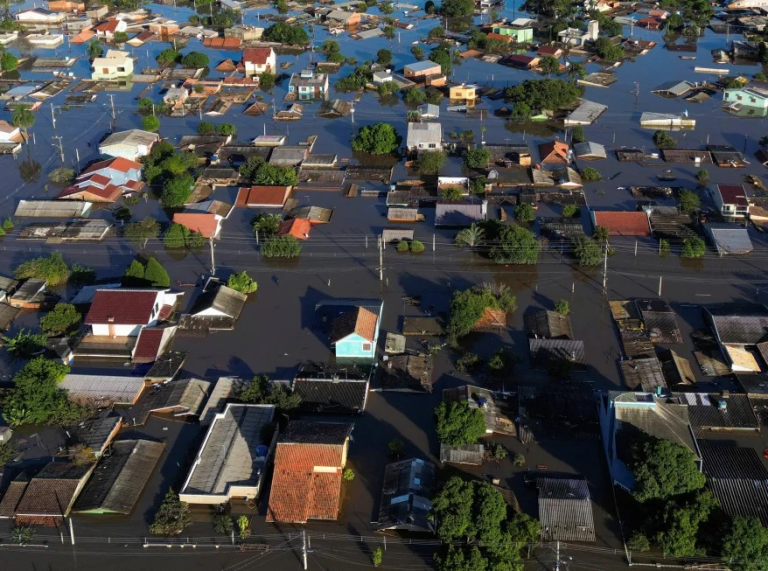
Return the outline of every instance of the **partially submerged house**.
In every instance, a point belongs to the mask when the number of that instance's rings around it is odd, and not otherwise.
[[[571,162],[571,151],[570,147],[567,143],[556,140],[539,145],[540,162],[543,164],[557,164],[566,165]]]
[[[248,48],[243,51],[243,63],[245,76],[248,77],[265,73],[275,73],[276,67],[276,55],[274,49],[270,47],[262,48]]]
[[[203,238],[208,239],[218,238],[221,230],[221,225],[223,217],[215,213],[187,211],[178,212],[173,215],[173,223],[181,225],[185,227],[191,232],[199,233]]]
[[[416,123],[410,122],[408,126],[406,144],[407,151],[414,152],[429,150],[438,150],[442,149],[442,128],[441,124],[436,122],[430,123]]]
[[[211,277],[206,283],[190,311],[193,322],[204,323],[207,330],[231,330],[239,318],[247,300],[247,295],[230,288],[222,281]]]
[[[133,60],[130,54],[127,52],[116,50],[108,50],[105,56],[94,59],[91,65],[93,80],[113,80],[127,78],[131,76],[134,71]]]
[[[157,325],[159,321],[169,315],[180,294],[172,293],[168,290],[138,289],[118,288],[120,289],[98,289],[95,294],[89,311],[84,321],[85,325],[90,325],[93,336],[118,337],[138,336],[140,330],[144,327]]]
[[[330,300],[318,304],[316,310],[334,312],[328,328],[328,335],[335,352],[337,358],[354,358],[371,359],[375,358],[379,333],[380,323],[383,310],[383,302],[378,301],[372,302],[349,300]]]
[[[69,515],[74,503],[89,477],[92,469],[91,465],[79,465],[69,462],[58,462],[52,461],[40,470],[26,485],[17,505],[10,509],[16,516],[16,524],[46,525],[50,526],[63,524],[63,519]]]
[[[278,209],[283,208],[293,188],[292,186],[253,186],[249,187],[241,187],[238,192],[235,204],[236,207],[241,207],[265,209],[272,208]]]
[[[273,450],[277,436],[275,431],[265,435],[265,430],[273,421],[275,414],[275,405],[234,404],[230,402],[222,412],[214,415],[206,435],[179,495],[180,500],[191,504],[222,505],[234,499],[253,500],[260,495],[267,469],[267,463]]]
[[[436,467],[433,463],[420,459],[412,459],[388,464],[385,469],[377,526],[377,530],[402,530],[412,532],[432,532],[434,528],[429,517],[429,513],[431,509],[431,500],[436,488]]]
[[[266,518],[266,522],[289,523],[305,523],[310,520],[321,520],[332,521],[338,518],[340,507],[343,468],[346,464],[349,443],[354,425],[350,423],[337,423],[302,421],[291,421],[279,437],[274,460],[274,471]]]
[[[765,362],[765,355],[768,355],[768,309],[762,304],[725,304],[706,308],[708,318],[716,339],[719,344],[728,364],[732,372],[762,372],[761,362]]]
[[[160,136],[158,134],[136,129],[133,129],[112,134],[99,144],[99,149],[100,153],[113,157],[122,157],[134,161],[149,154],[154,143],[160,140]]]
[[[544,477],[536,479],[536,485],[539,493],[538,502],[539,520],[541,524],[541,541],[567,541],[592,542],[596,541],[592,504],[587,480],[583,478],[570,478]]]
[[[747,230],[743,227],[733,223],[708,223],[703,225],[705,233],[710,240],[712,244],[720,255],[741,255],[749,253],[753,250],[753,246],[748,234]]]
[[[359,414],[365,410],[373,367],[350,364],[304,362],[299,367],[292,385],[292,392],[301,397],[301,409],[307,412],[343,414]]]
[[[515,423],[515,411],[507,405],[505,397],[484,388],[472,385],[465,385],[459,388],[443,389],[443,399],[448,402],[466,402],[470,408],[479,409],[484,415],[486,427],[486,434],[499,434],[513,436],[517,434]]]
[[[573,339],[573,333],[569,316],[554,311],[544,310],[528,311],[524,316],[524,321],[527,332],[529,336],[535,338],[558,339]]]
[[[451,202],[441,201],[437,203],[435,210],[435,227],[468,227],[475,223],[481,222],[486,220],[488,216],[487,208],[488,204],[487,200],[474,200],[471,202]]]
[[[647,213],[643,211],[602,211],[590,210],[590,215],[594,226],[600,226],[608,229],[609,235],[614,236],[645,237],[649,236],[651,232]]]
[[[742,219],[748,217],[750,207],[746,191],[743,185],[737,184],[716,184],[712,190],[712,197],[718,210],[726,220]]]
[[[59,385],[62,389],[66,390],[70,399],[76,402],[95,404],[102,406],[109,406],[114,404],[127,405],[132,405],[136,403],[147,385],[143,376],[98,374],[71,374],[66,375]]]
[[[292,73],[288,87],[288,94],[299,100],[323,99],[327,97],[329,81],[327,74],[319,73],[309,69],[303,70],[299,73]]]

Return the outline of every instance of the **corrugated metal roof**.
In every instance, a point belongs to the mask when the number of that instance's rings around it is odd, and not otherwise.
[[[121,403],[132,404],[144,388],[144,377],[90,374],[67,374],[59,387],[68,390],[70,397],[81,398],[98,401],[106,400]]]
[[[541,528],[541,538],[545,541],[578,541],[587,542],[596,540],[592,507],[588,486],[585,479],[537,478],[537,486],[539,493],[538,505]]]
[[[753,250],[753,246],[746,229],[735,224],[723,223],[711,223],[704,226],[705,231],[720,255],[727,254],[736,255],[749,253]]]

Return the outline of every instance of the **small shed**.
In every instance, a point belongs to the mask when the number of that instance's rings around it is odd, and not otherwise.
[[[384,229],[382,232],[382,237],[385,243],[390,243],[404,241],[411,241],[414,239],[414,235],[415,231],[412,229]]]
[[[589,141],[575,144],[573,148],[577,159],[591,161],[605,159],[607,158],[605,147],[598,143]]]
[[[423,215],[419,215],[418,208],[406,208],[396,207],[394,208],[389,208],[387,212],[387,218],[389,222],[414,223],[423,220]]]
[[[484,445],[480,444],[453,446],[442,443],[440,445],[440,459],[441,463],[461,464],[481,466],[485,458],[485,450]]]
[[[740,255],[749,253],[753,250],[753,246],[746,229],[736,224],[726,223],[710,223],[704,225],[704,229],[708,237],[718,252],[720,256],[727,255]]]

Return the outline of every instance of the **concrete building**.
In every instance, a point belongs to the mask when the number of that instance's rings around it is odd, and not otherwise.
[[[97,80],[109,80],[125,78],[131,76],[134,71],[133,59],[128,52],[116,50],[109,50],[104,57],[94,59],[92,66],[92,79]]]
[[[492,33],[504,36],[508,36],[514,38],[514,41],[518,43],[529,43],[533,41],[533,27],[520,27],[501,24],[492,26]]]
[[[316,73],[312,70],[304,70],[299,73],[292,73],[287,91],[295,98],[300,100],[323,99],[327,96],[329,83],[327,74]]]
[[[440,65],[429,60],[424,60],[410,64],[409,64],[404,67],[404,76],[409,79],[418,78],[424,78],[431,75],[438,75],[442,73],[442,69]]]
[[[32,24],[55,24],[63,22],[66,16],[66,14],[62,12],[56,12],[40,7],[18,12],[15,16],[16,20],[21,23]]]
[[[440,123],[408,123],[408,128],[406,146],[408,151],[434,150],[438,150],[442,148],[442,128]]]
[[[768,89],[758,87],[751,86],[731,89],[725,89],[723,95],[723,101],[730,104],[740,104],[746,107],[754,107],[764,110],[768,109]]]
[[[136,129],[114,133],[108,136],[99,146],[99,151],[105,155],[115,157],[122,157],[134,161],[141,157],[148,155],[152,147],[160,138],[158,134]]]
[[[269,48],[248,48],[243,51],[243,58],[244,72],[247,77],[259,75],[266,72],[271,73],[275,73],[276,67],[276,53],[270,46]]]
[[[124,289],[99,289],[96,293],[84,323],[90,326],[94,336],[117,337],[127,337],[138,336],[140,330],[144,327],[157,325],[164,313],[169,313],[176,302],[177,294],[170,293],[169,290],[137,289]]]

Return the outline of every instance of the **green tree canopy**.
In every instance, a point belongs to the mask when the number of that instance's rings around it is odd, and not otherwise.
[[[473,328],[484,313],[486,309],[499,309],[509,314],[516,310],[516,299],[507,288],[502,287],[495,290],[489,286],[482,286],[454,292],[450,307],[450,316],[446,331],[449,339],[452,343],[471,332]]]
[[[164,183],[160,199],[162,203],[165,207],[178,207],[183,205],[188,199],[191,194],[194,184],[194,179],[190,174],[185,174],[174,178],[170,178]]]
[[[134,244],[139,245],[148,240],[158,238],[160,231],[160,226],[157,220],[151,217],[146,217],[140,221],[128,224],[127,223],[123,229],[123,235]]]
[[[49,286],[55,286],[65,283],[68,279],[71,271],[60,253],[55,252],[47,256],[42,256],[25,261],[14,270],[14,277],[17,279],[26,279],[31,278],[45,280]]]
[[[205,135],[210,135],[215,134],[216,129],[215,125],[211,122],[207,121],[202,121],[198,123],[197,130],[198,134]]]
[[[362,127],[355,138],[352,142],[352,147],[354,151],[372,154],[389,154],[397,150],[401,142],[402,138],[390,124],[384,123],[378,123],[376,124]]]
[[[261,247],[261,252],[265,257],[270,258],[276,257],[291,258],[299,257],[302,247],[298,240],[292,236],[274,236],[265,240]]]
[[[440,150],[433,150],[429,151],[421,151],[418,156],[415,162],[415,168],[420,175],[432,175],[439,174],[440,170],[444,167],[447,161],[447,156],[445,152]]]
[[[263,162],[254,170],[253,175],[252,182],[257,185],[295,186],[298,182],[298,177],[295,169],[288,167],[282,167]]]
[[[464,164],[468,167],[474,169],[486,169],[491,158],[489,151],[483,147],[478,146],[468,151],[464,157]]]
[[[735,517],[731,522],[728,530],[722,540],[721,556],[725,559],[731,569],[738,571],[758,571],[768,567],[768,531],[756,517]]]
[[[576,240],[574,253],[579,262],[579,265],[583,267],[590,267],[599,266],[603,261],[603,253],[600,244],[595,240],[591,238],[583,236],[579,236]]]
[[[207,67],[209,64],[209,57],[204,53],[193,51],[183,57],[181,63],[184,68],[198,69]]]
[[[181,58],[180,52],[176,50],[171,48],[167,48],[162,51],[156,56],[156,60],[158,64],[163,65],[167,65],[178,62]]]
[[[230,275],[227,282],[227,286],[241,293],[248,294],[255,292],[258,288],[257,282],[250,277],[245,271],[234,273]]]
[[[266,71],[259,76],[259,86],[260,90],[267,92],[273,89],[275,85],[278,77],[274,74]]]
[[[157,132],[160,127],[160,119],[153,115],[148,115],[141,118],[142,129],[146,131],[153,132]]]
[[[65,303],[57,303],[51,311],[41,318],[40,323],[41,328],[47,335],[56,335],[70,331],[81,322],[82,317],[73,304]]]
[[[682,445],[668,440],[648,436],[639,438],[631,444],[629,467],[633,472],[635,481],[633,497],[640,502],[656,499],[665,499],[701,489],[705,484],[706,480],[703,474],[699,471],[694,454]]]
[[[126,270],[123,276],[122,283],[123,287],[140,287],[144,285],[145,267],[139,260],[133,260]]]
[[[99,40],[93,39],[87,44],[86,49],[88,56],[91,61],[101,56],[103,52],[103,46]]]
[[[432,499],[432,509],[431,514],[437,522],[437,535],[444,542],[474,538],[475,532],[473,521],[474,483],[457,476],[451,477]]]
[[[169,490],[166,495],[154,518],[153,522],[149,527],[149,532],[155,535],[175,536],[179,535],[188,527],[192,525],[192,521],[188,504],[179,500],[179,495],[172,490]]]
[[[386,48],[378,49],[377,56],[377,60],[379,64],[384,65],[388,65],[392,60],[392,52]]]
[[[506,88],[505,97],[508,101],[516,105],[522,104],[533,110],[557,110],[574,103],[581,95],[581,89],[574,84],[558,79],[535,79],[524,81],[520,84]]]
[[[26,132],[30,128],[34,126],[35,120],[35,115],[27,105],[19,105],[12,110],[12,124]]]
[[[486,427],[484,414],[480,409],[471,407],[464,401],[445,402],[440,403],[435,410],[436,428],[440,441],[451,446],[463,445],[476,443],[479,438],[485,435]]]
[[[598,55],[605,60],[610,61],[620,61],[625,59],[626,55],[621,45],[614,43],[609,39],[601,36],[595,43],[595,49]]]
[[[704,256],[706,252],[706,244],[701,238],[695,237],[685,238],[681,251],[680,256],[684,258],[700,258]]]
[[[673,149],[677,147],[677,140],[666,132],[659,130],[654,133],[653,137],[653,141],[657,148],[662,149]]]
[[[686,557],[704,556],[705,550],[698,540],[701,526],[708,518],[717,505],[717,501],[708,490],[699,492],[682,498],[678,501],[668,501],[665,505],[661,515],[660,528],[656,536],[656,541],[661,549],[665,556]]]
[[[442,0],[440,7],[441,14],[450,18],[458,18],[470,16],[474,13],[474,2],[471,0]]]
[[[162,265],[154,257],[150,257],[148,260],[146,265],[144,279],[153,287],[157,287],[166,288],[170,286],[170,278],[168,273]]]
[[[301,397],[297,394],[291,392],[283,386],[270,383],[269,378],[265,375],[255,375],[250,382],[243,385],[237,394],[237,399],[248,404],[272,404],[282,413],[289,413],[298,409],[301,403]]]
[[[0,57],[0,68],[4,71],[15,71],[18,66],[18,58],[12,53],[8,51],[4,51]]]
[[[539,67],[543,74],[550,76],[554,74],[558,74],[560,71],[560,65],[559,61],[555,58],[551,56],[545,56],[540,60]]]
[[[223,123],[217,126],[217,134],[224,136],[234,136],[237,134],[237,130],[236,126],[230,123]]]
[[[484,243],[485,231],[477,224],[473,223],[470,227],[460,230],[455,239],[455,244],[460,247],[465,247],[476,248]]]
[[[59,384],[69,372],[70,368],[59,361],[42,357],[37,357],[26,364],[13,378],[14,386],[8,393],[3,403],[4,418],[12,427],[24,424],[62,424],[73,420],[73,414],[78,412],[74,406],[70,404],[66,391],[59,388]]]
[[[518,221],[529,224],[535,221],[536,217],[536,212],[534,208],[531,204],[525,203],[521,203],[515,207],[514,211],[515,217]]]
[[[278,42],[283,44],[296,45],[307,45],[310,39],[303,27],[296,25],[292,26],[281,22],[277,22],[265,30],[263,34],[264,41]]]
[[[688,190],[683,190],[679,193],[678,200],[678,205],[681,211],[689,215],[697,212],[701,206],[701,201],[700,196],[696,192]]]
[[[503,227],[499,233],[498,238],[498,243],[492,247],[489,254],[492,260],[499,264],[528,264],[532,265],[537,263],[538,256],[540,245],[535,235],[531,231],[516,225],[509,225]]]
[[[602,176],[600,172],[596,169],[592,167],[583,167],[581,170],[581,177],[583,182],[593,182],[601,180]]]

